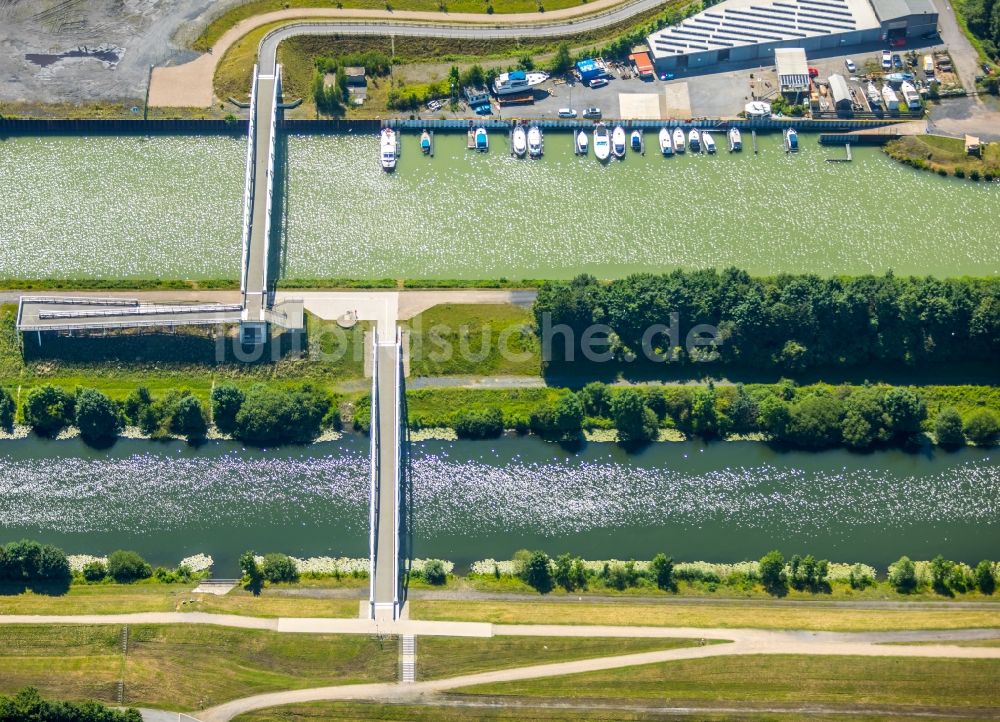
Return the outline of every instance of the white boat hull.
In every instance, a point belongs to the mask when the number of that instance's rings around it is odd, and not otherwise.
[[[580,131],[576,137],[576,152],[581,155],[586,155],[588,152],[588,145],[589,143],[587,135],[584,131]]]
[[[528,144],[528,150],[531,157],[536,158],[541,156],[543,151],[541,130],[537,127],[533,127],[529,129],[527,136]]]
[[[610,145],[611,141],[610,134],[605,126],[601,126],[594,130],[594,147],[595,155],[599,161],[607,161],[610,156],[611,147]]]
[[[673,134],[673,144],[675,152],[682,154],[685,152],[685,136],[683,130],[677,128]]]
[[[519,157],[523,157],[525,155],[527,148],[526,135],[523,128],[518,127],[513,131],[512,138],[512,144],[514,153]]]
[[[670,132],[664,128],[659,132],[659,144],[661,153],[665,156],[669,156],[673,154],[673,144],[671,138]]]
[[[618,158],[624,158],[626,150],[626,138],[624,130],[621,126],[616,126],[612,134],[611,142],[613,155]]]
[[[712,136],[708,132],[704,132],[701,139],[704,145],[707,152],[711,154],[716,152],[716,145]]]

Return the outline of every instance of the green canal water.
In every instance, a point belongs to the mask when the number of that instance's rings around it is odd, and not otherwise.
[[[820,148],[814,136],[802,136],[802,153],[785,155],[778,134],[760,136],[760,154],[661,157],[653,151],[604,165],[572,154],[570,135],[549,133],[543,160],[511,159],[505,136],[493,134],[488,155],[466,151],[464,134],[437,134],[435,158],[421,156],[416,134],[405,136],[398,170],[390,176],[379,169],[375,136],[290,136],[282,155],[288,163],[278,188],[283,197],[281,273],[289,277],[537,278],[570,276],[586,271],[605,278],[636,271],[735,265],[760,275],[779,272],[956,274],[1000,274],[1000,244],[996,242],[995,210],[1000,202],[1000,185],[960,181],[902,167],[874,148],[855,148],[853,163],[826,163],[828,157],[843,157],[843,148]],[[238,272],[245,140],[219,137],[43,137],[0,140],[0,188],[5,204],[0,219],[0,277],[44,276],[234,278]]]
[[[451,559],[461,566],[482,558],[507,558],[519,548],[543,548],[554,554],[569,551],[591,558],[648,558],[662,549],[683,560],[734,561],[757,557],[773,547],[844,561],[862,561],[883,567],[903,554],[928,559],[938,553],[969,562],[1000,556],[1000,460],[994,452],[969,448],[955,453],[886,451],[862,455],[844,451],[780,453],[760,443],[664,443],[632,455],[611,444],[593,443],[574,453],[532,437],[490,441],[420,442],[412,447],[413,555]],[[237,556],[247,548],[304,555],[367,556],[370,469],[367,438],[348,434],[340,440],[297,448],[252,451],[232,442],[211,442],[196,449],[182,444],[121,440],[107,452],[89,449],[78,441],[27,440],[0,442],[0,542],[27,536],[53,542],[75,553],[105,553],[118,547],[135,548],[155,563],[174,564],[186,555],[202,552],[214,555],[219,576],[235,574]]]

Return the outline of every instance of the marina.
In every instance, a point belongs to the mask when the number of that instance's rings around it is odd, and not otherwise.
[[[609,166],[610,129],[589,125],[587,155],[576,155],[571,133],[547,129],[544,159],[519,164],[509,155],[507,133],[484,123],[497,153],[466,152],[466,132],[433,131],[433,159],[420,150],[422,127],[399,133],[401,150],[394,173],[384,173],[377,163],[378,135],[278,135],[275,189],[282,219],[275,222],[275,273],[282,278],[550,278],[592,273],[602,278],[681,267],[740,266],[752,272],[883,273],[890,268],[898,274],[981,275],[1000,272],[1000,254],[987,216],[1000,200],[1000,186],[923,174],[892,161],[876,147],[851,145],[852,164],[825,162],[845,155],[844,145],[818,145],[816,135],[799,132],[800,153],[785,154],[781,132],[755,133],[758,154],[733,154],[710,163],[676,143],[674,159],[647,153]],[[232,278],[240,258],[239,222],[246,140],[220,136],[90,137],[50,136],[0,140],[0,188],[9,202],[0,219],[0,277]],[[900,209],[879,193],[858,193],[859,186],[890,190],[907,198],[936,198],[936,203],[908,203],[904,213],[925,232],[903,240],[870,230],[898,223]],[[683,205],[655,203],[664,183],[676,184],[713,205],[692,235]],[[801,214],[804,187],[823,186],[825,198]],[[497,212],[496,198],[509,198],[510,213]],[[460,209],[454,204],[455,188],[466,189]],[[607,194],[608,183],[615,183],[615,201]],[[413,222],[397,222],[404,212]],[[533,188],[530,203],[523,188]]]

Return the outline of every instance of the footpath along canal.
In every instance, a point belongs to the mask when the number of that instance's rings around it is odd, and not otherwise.
[[[546,135],[544,157],[536,161],[511,158],[504,135],[494,132],[487,155],[466,151],[464,134],[437,134],[433,159],[420,154],[417,133],[404,135],[401,159],[393,175],[380,171],[374,135],[289,136],[279,144],[284,170],[278,181],[280,192],[281,275],[293,278],[556,278],[586,272],[602,277],[673,269],[736,266],[757,274],[788,272],[843,274],[994,275],[1000,273],[1000,246],[996,242],[993,213],[1000,202],[1000,184],[945,178],[899,165],[876,148],[856,147],[852,163],[826,163],[826,158],[843,157],[843,149],[819,147],[815,135],[801,135],[802,152],[784,154],[779,134],[760,135],[760,153],[727,154],[722,135],[716,156],[660,157],[651,138],[644,157],[630,152],[625,160],[602,165],[592,156],[574,157],[569,133]],[[0,277],[91,277],[236,278],[239,261],[245,139],[228,137],[48,137],[0,139],[0,188],[6,203],[0,218]]]
[[[647,558],[663,550],[682,560],[736,561],[759,556],[772,548],[883,567],[903,554],[925,559],[940,553],[971,563],[995,557],[1000,528],[1000,464],[994,452],[969,448],[951,454],[928,448],[919,453],[779,452],[754,442],[660,443],[632,455],[609,443],[591,443],[575,453],[530,436],[484,441],[423,441],[412,445],[413,555],[451,559],[461,567],[479,558],[507,558],[519,548],[543,548],[553,554],[570,551],[588,558]],[[59,544],[71,553],[105,553],[119,547],[134,548],[155,563],[171,565],[191,553],[209,553],[217,560],[216,575],[235,574],[237,556],[247,548],[301,555],[367,556],[369,462],[367,437],[348,433],[341,440],[272,450],[252,450],[233,442],[209,442],[197,449],[184,444],[121,440],[106,452],[89,449],[78,440],[52,441],[33,439],[0,442],[0,541],[28,537]]]

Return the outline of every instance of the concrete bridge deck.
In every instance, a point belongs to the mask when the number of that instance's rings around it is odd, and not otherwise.
[[[134,299],[86,297],[35,297],[25,296],[20,299],[17,320],[18,331],[60,331],[212,325],[239,323],[243,307],[238,304],[148,304]]]

